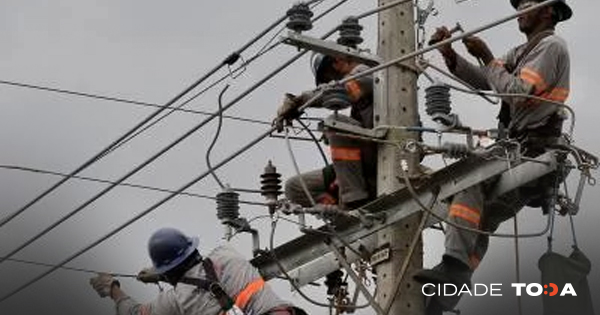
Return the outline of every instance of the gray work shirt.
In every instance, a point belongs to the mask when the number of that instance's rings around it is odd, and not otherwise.
[[[570,69],[570,61],[567,46],[564,40],[556,35],[550,35],[541,40],[533,49],[516,64],[516,60],[526,48],[526,44],[511,49],[504,57],[495,60],[486,66],[482,67],[475,66],[457,55],[457,63],[454,72],[457,76],[466,81],[478,89],[486,90],[493,89],[498,93],[507,94],[529,94],[560,103],[564,103],[569,95]],[[559,110],[559,106],[549,102],[529,99],[522,97],[504,97],[503,101],[510,105],[511,122],[508,128],[512,131],[523,131],[540,127],[546,124],[549,118]],[[514,69],[512,72],[507,71],[505,64],[513,65]]]

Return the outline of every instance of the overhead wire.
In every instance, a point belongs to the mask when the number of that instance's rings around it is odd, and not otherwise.
[[[29,265],[44,267],[54,267],[57,266],[53,264],[34,261],[29,260],[12,258],[6,259],[11,262]],[[107,272],[95,270],[83,268],[65,266],[61,266],[60,269],[63,270],[79,272],[94,274],[106,273]],[[131,274],[119,273],[115,273],[111,272],[109,274],[115,277],[126,278],[137,278],[137,275]]]
[[[305,50],[300,52],[284,63],[240,94],[226,105],[221,110],[213,114],[186,132],[174,141],[121,177],[108,187],[89,199],[72,211],[65,215],[37,234],[7,254],[7,257],[11,257],[55,228],[84,209],[95,201],[115,188],[119,184],[126,180],[138,172],[169,151],[183,141],[195,133],[215,118],[234,105],[278,74],[304,55],[307,51]],[[322,38],[326,38],[333,34],[337,28],[325,34]],[[0,258],[0,264],[5,260]],[[270,132],[276,129],[271,127]]]
[[[210,170],[198,177],[181,188],[160,201],[91,244],[77,252],[49,270],[35,277],[23,285],[5,295],[0,298],[1,302],[13,296],[55,271],[63,265],[68,263],[106,240],[153,211],[176,196],[176,193],[184,191],[210,174]],[[65,216],[28,241],[17,249],[12,251],[10,257],[56,227],[106,193],[141,169],[191,135],[220,114],[221,113],[215,113],[193,128],[149,159],[121,178],[109,187],[87,201],[76,209]],[[304,55],[307,51],[305,50],[300,52],[266,76],[240,95],[223,107],[222,111],[226,110],[232,106]],[[276,129],[272,126],[269,130],[239,150],[234,154],[223,160],[218,164],[214,166],[212,170],[217,169],[259,142],[270,135]],[[335,33],[337,27],[321,37],[324,39]],[[315,100],[311,99],[305,105],[309,104]],[[0,263],[5,260],[0,259]]]
[[[371,304],[367,303],[363,305],[353,306],[351,307],[347,305],[337,305],[332,302],[327,304],[315,300],[302,291],[293,278],[289,274],[281,263],[276,254],[274,250],[274,240],[277,224],[277,218],[272,220],[271,227],[271,231],[269,239],[269,249],[270,255],[272,259],[275,263],[283,277],[287,280],[295,291],[304,299],[310,303],[316,306],[325,308],[336,307],[344,307],[354,309],[363,309],[371,306]]]
[[[210,160],[210,155],[218,139],[222,129],[223,121],[223,108],[222,99],[224,94],[230,86],[228,83],[220,93],[218,99],[218,114],[219,112],[217,128],[214,134],[214,136],[207,150],[205,155],[205,159],[208,169],[211,170],[211,174],[214,179],[222,190],[226,187],[219,178],[216,173],[212,168]]]
[[[69,176],[69,174],[53,171],[15,165],[0,164],[0,169],[13,170],[48,175],[64,177]],[[145,185],[123,182],[117,184],[117,186],[133,188],[150,191],[166,193],[175,193],[175,191],[167,189]],[[74,176],[70,176],[74,179],[105,184],[114,184],[114,181],[86,176],[81,176],[78,175]],[[196,198],[212,200],[217,200],[217,197],[200,194],[188,192],[177,193],[179,196],[193,197]],[[237,200],[242,204],[257,206],[266,206],[268,203],[244,200]]]
[[[52,92],[60,94],[70,95],[87,98],[107,101],[141,106],[145,107],[160,108],[164,107],[164,105],[142,101],[118,97],[78,91],[32,84],[28,83],[4,80],[0,80],[0,85],[5,85],[40,91]],[[239,121],[265,125],[270,125],[272,122],[231,115],[224,115],[224,118]],[[165,109],[191,114],[195,114],[207,116],[211,114],[210,112],[176,107],[165,107]],[[225,79],[230,75],[228,75],[223,78]]]
[[[220,84],[230,77],[234,79],[241,75],[240,71],[243,72],[248,66],[261,57],[279,46],[283,41],[278,41],[270,46],[268,46],[285,27],[276,32],[276,33],[273,37],[250,58],[247,60],[243,60],[242,64],[235,69],[230,71],[214,82],[202,90],[192,96],[176,107],[176,109],[181,109],[188,104],[195,100],[209,90]],[[124,141],[117,147],[119,147],[134,139],[168,117],[176,111],[174,110],[166,113],[144,127]],[[336,4],[336,5],[320,14],[312,20],[313,23],[319,20],[327,14],[332,11],[332,8],[336,8],[348,0],[342,0]],[[324,1],[320,0],[307,2],[314,8]]]
[[[0,297],[0,303],[22,291],[70,262],[80,256],[102,243],[155,210],[173,198],[178,194],[186,190],[197,183],[201,180],[210,175],[210,171],[208,170],[187,183],[178,189],[173,193],[167,196],[133,217],[82,249],[78,251],[46,271],[37,276],[10,292]],[[226,164],[257,144],[268,136],[274,129],[274,126],[226,158],[212,167],[216,170]],[[5,256],[3,260],[10,258]]]
[[[239,49],[225,59],[194,82],[157,110],[145,118],[95,155],[75,169],[70,175],[76,175],[89,167],[104,157],[113,150],[113,147],[118,145],[161,113],[168,107],[174,104],[227,64],[233,63],[238,59],[240,54],[261,38],[271,30],[287,19],[287,14],[279,18],[266,29],[245,44]],[[17,217],[32,206],[67,182],[72,177],[65,177],[56,183],[29,202],[24,206],[0,220],[0,227],[2,227]]]

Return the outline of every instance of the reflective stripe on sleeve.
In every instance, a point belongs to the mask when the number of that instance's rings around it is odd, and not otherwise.
[[[258,278],[260,279],[255,280],[247,285],[238,295],[236,299],[235,303],[240,309],[244,310],[247,305],[254,294],[260,291],[265,286],[265,282],[262,278]]]
[[[333,147],[332,148],[331,146],[331,151],[332,159],[335,161],[361,161],[361,150],[358,148]]]
[[[450,207],[450,211],[449,215],[453,217],[457,217],[467,221],[476,225],[479,225],[480,223],[481,216],[479,211],[473,208],[471,208],[461,204],[452,204]]]

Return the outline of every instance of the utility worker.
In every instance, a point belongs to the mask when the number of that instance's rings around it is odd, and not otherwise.
[[[323,204],[338,204],[344,209],[353,209],[361,206],[376,196],[376,180],[377,162],[376,153],[377,148],[375,143],[350,138],[326,132],[326,137],[329,142],[333,164],[321,169],[309,172],[290,178],[285,185],[285,194],[288,200],[305,207],[313,206],[302,187],[302,181],[305,183],[314,201]],[[350,108],[350,117],[336,113],[332,116],[335,120],[369,129],[373,128],[373,80],[371,75],[347,82],[341,90],[345,92],[346,103]],[[317,86],[336,80],[340,80],[368,69],[368,67],[344,57],[317,54],[313,61],[313,69]],[[317,90],[305,92],[298,96],[286,94],[284,101],[277,112],[277,121],[288,121],[298,117],[297,108],[316,95]],[[325,103],[318,99],[311,107],[326,107]]]
[[[107,274],[101,274],[89,281],[101,297],[109,297],[114,300],[118,315],[205,315],[231,314],[240,315],[246,314],[261,315],[306,315],[305,312],[280,299],[264,281],[256,268],[229,246],[216,247],[207,257],[202,257],[197,249],[198,238],[189,238],[179,231],[171,228],[164,228],[155,232],[149,240],[148,249],[153,265],[153,271],[143,270],[137,278],[147,278],[151,272],[158,275],[160,279],[171,284],[174,288],[160,293],[156,299],[148,303],[141,304],[132,299],[120,288],[120,283]]]
[[[476,37],[465,38],[463,42],[470,54],[481,61],[482,66],[475,66],[464,59],[448,44],[439,49],[450,71],[476,88],[484,90],[494,89],[497,93],[518,94],[522,96],[504,97],[499,117],[499,129],[504,130],[507,136],[520,142],[526,156],[534,157],[544,152],[544,148],[553,143],[561,136],[563,119],[561,108],[550,101],[564,103],[569,94],[569,80],[570,66],[568,50],[565,41],[553,32],[557,23],[567,20],[572,16],[572,10],[564,0],[518,17],[519,30],[527,36],[527,43],[510,50],[503,58],[495,58],[484,41]],[[448,220],[458,225],[495,232],[500,223],[512,217],[525,206],[543,206],[548,197],[546,189],[538,189],[547,185],[547,180],[540,179],[534,184],[539,188],[522,187],[495,200],[487,200],[485,193],[494,183],[488,183],[475,186],[455,195],[449,207]],[[489,241],[488,236],[459,229],[449,225],[446,230],[445,251],[442,262],[431,270],[423,270],[415,275],[415,279],[423,283],[452,283],[460,287],[465,284],[470,284],[471,277],[487,250]],[[428,314],[441,314],[441,310],[452,310],[461,298],[434,297],[428,305]],[[512,6],[519,11],[546,0],[511,0]],[[441,27],[432,35],[431,44],[450,38],[451,34],[446,27]],[[542,101],[526,97],[522,95],[536,96],[549,101]]]

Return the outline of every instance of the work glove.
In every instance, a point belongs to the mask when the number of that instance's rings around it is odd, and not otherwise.
[[[120,286],[119,282],[114,279],[112,275],[105,273],[100,273],[95,277],[90,279],[90,283],[94,289],[98,293],[101,298],[110,297],[113,285]]]
[[[277,111],[277,118],[286,119],[290,119],[295,118],[298,114],[296,110],[302,104],[299,101],[298,97],[292,94],[286,93],[283,101]]]
[[[452,37],[452,35],[450,31],[447,27],[443,26],[441,27],[436,29],[435,33],[432,35],[428,43],[429,45],[433,45],[450,38]],[[445,56],[454,52],[452,48],[451,44],[446,44],[437,49]]]
[[[494,57],[491,51],[485,42],[481,38],[474,36],[463,38],[463,42],[467,49],[467,50],[471,55],[480,60],[486,65],[494,59]]]
[[[154,268],[148,267],[150,268],[145,268],[140,271],[137,276],[136,279],[144,283],[157,283],[163,279],[162,275],[155,272]]]

